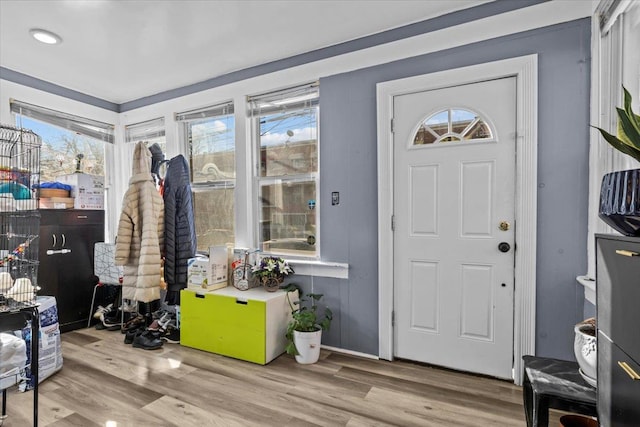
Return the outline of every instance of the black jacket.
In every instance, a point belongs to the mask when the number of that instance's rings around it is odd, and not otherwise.
[[[179,155],[168,161],[164,183],[165,229],[165,253],[164,276],[169,291],[178,291],[187,287],[187,260],[196,256],[197,245],[193,207],[188,164],[183,155]]]

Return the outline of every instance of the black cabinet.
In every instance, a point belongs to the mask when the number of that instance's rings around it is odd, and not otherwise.
[[[600,425],[604,427],[637,427],[640,423],[640,311],[637,307],[640,297],[640,238],[606,235],[596,235],[597,313],[598,337],[597,343],[598,349],[597,407]]]
[[[104,241],[104,211],[90,210],[41,210],[40,225],[39,268],[38,275],[41,295],[50,295],[56,297],[61,333],[87,326],[94,284],[94,243]]]

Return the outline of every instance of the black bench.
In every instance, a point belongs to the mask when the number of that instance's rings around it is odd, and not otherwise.
[[[532,356],[523,356],[524,367],[523,395],[526,418],[528,427],[548,427],[548,412],[550,408],[591,416],[597,416],[596,403],[596,388],[588,384],[578,372],[579,365],[575,362]]]

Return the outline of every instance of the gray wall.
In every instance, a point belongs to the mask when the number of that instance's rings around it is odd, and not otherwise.
[[[498,38],[320,79],[321,189],[321,242],[323,259],[350,263],[349,279],[301,278],[296,280],[306,289],[325,294],[324,302],[335,311],[333,328],[323,337],[323,344],[370,354],[378,354],[378,312],[376,83],[513,57],[537,53],[539,62],[539,115],[537,261],[537,355],[573,360],[573,325],[583,319],[583,291],[574,278],[586,271],[586,243],[587,225],[590,63],[590,18]],[[332,191],[340,191],[340,205],[330,206]]]
[[[596,316],[596,309],[595,305],[585,300],[584,302],[583,317],[585,319]]]

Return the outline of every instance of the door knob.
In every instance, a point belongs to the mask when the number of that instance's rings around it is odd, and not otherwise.
[[[509,251],[510,250],[510,246],[509,243],[505,242],[501,242],[500,244],[499,242],[498,249],[499,251],[505,253]]]

